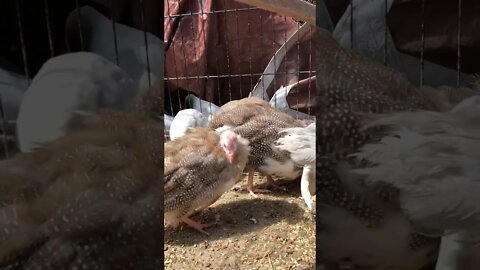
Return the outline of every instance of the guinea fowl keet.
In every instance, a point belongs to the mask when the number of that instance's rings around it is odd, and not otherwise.
[[[164,172],[165,212],[166,225],[175,227],[183,222],[202,233],[207,234],[203,229],[213,224],[202,224],[191,219],[190,216],[215,202],[223,193],[233,187],[240,178],[247,162],[250,149],[248,141],[240,136],[229,130],[224,131],[220,133],[207,128],[193,128],[184,136],[165,143],[165,168]]]
[[[248,176],[247,189],[252,195],[256,197],[255,192],[271,192],[268,190],[255,188],[253,185],[253,175],[255,170],[267,176],[267,184],[278,187],[273,180],[272,176],[276,176],[284,179],[296,179],[300,174],[301,168],[295,167],[294,162],[290,159],[288,154],[283,153],[273,146],[274,142],[280,138],[280,130],[285,128],[306,126],[303,122],[295,119],[289,115],[273,108],[264,100],[254,97],[250,97],[239,100],[231,101],[223,105],[213,116],[212,120],[209,122],[208,127],[221,130],[231,128],[231,130],[250,141],[251,151],[246,168],[249,174]]]
[[[162,253],[163,234],[162,229],[163,195],[162,177],[163,155],[163,118],[155,110],[163,111],[163,88],[155,86],[147,94],[136,101],[132,112],[104,111],[77,114],[75,125],[68,128],[65,135],[53,141],[39,146],[28,153],[18,154],[13,158],[0,162],[0,243],[0,269],[158,269],[163,266]]]
[[[315,146],[316,136],[316,124],[314,123],[304,128],[299,127],[295,128],[289,128],[281,130],[280,133],[281,137],[275,142],[275,147],[288,153],[295,164],[296,167],[301,167],[303,168],[301,180],[301,194],[309,210],[312,210],[312,197],[315,193],[315,170],[316,150]]]
[[[363,147],[355,156],[359,159],[368,161],[372,166],[355,170],[360,175],[366,177],[368,182],[387,184],[399,190],[398,201],[404,211],[420,230],[427,234],[441,236],[447,234],[457,234],[457,241],[473,248],[480,243],[480,192],[480,96],[475,96],[461,102],[449,112],[439,112],[423,111],[399,113],[383,116],[366,126],[383,126],[387,135],[378,142],[369,144]],[[466,267],[458,262],[452,269],[478,269],[479,265]]]
[[[189,94],[185,99],[185,104],[187,108],[191,108],[196,110],[200,112],[206,117],[210,120],[211,116],[220,108],[218,106],[210,102],[208,102],[199,98],[192,94]]]
[[[194,109],[185,109],[178,112],[171,123],[169,131],[170,140],[174,140],[184,135],[190,128],[207,126],[208,118],[198,111]]]
[[[402,212],[395,211],[395,204],[391,205],[396,195],[396,191],[386,185],[378,184],[370,186],[365,185],[364,179],[350,177],[351,170],[365,165],[347,156],[366,143],[377,140],[383,136],[378,128],[362,129],[363,119],[359,113],[382,113],[398,111],[409,111],[421,109],[440,110],[444,108],[431,96],[435,94],[415,87],[400,74],[389,68],[341,47],[326,30],[317,28],[316,38],[318,108],[316,117],[318,125],[317,140],[317,158],[316,167],[318,216],[320,220],[317,224],[317,258],[322,262],[342,263],[352,266],[368,266],[372,269],[386,267],[393,269],[418,270],[436,258],[433,254],[438,244],[437,239],[419,235]],[[391,247],[381,248],[382,244],[378,242],[378,248],[369,245],[370,238],[375,236],[383,239],[386,232],[391,234]],[[335,224],[347,224],[342,227]],[[397,233],[400,228],[404,233]],[[343,241],[342,245],[335,244]]]

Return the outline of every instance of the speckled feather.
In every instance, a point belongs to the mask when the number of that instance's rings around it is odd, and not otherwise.
[[[280,149],[289,153],[291,158],[296,164],[298,166],[304,166],[308,164],[314,164],[316,157],[316,149],[315,145],[316,137],[315,126],[312,128],[299,128],[301,127],[283,129],[279,132],[281,137],[275,142],[275,146]]]
[[[418,223],[422,222],[427,224],[429,228],[437,227],[454,230],[474,225],[479,227],[478,218],[480,211],[478,196],[478,164],[480,144],[480,129],[478,125],[480,118],[480,96],[476,96],[462,102],[450,112],[446,113],[420,111],[399,113],[391,115],[373,122],[372,125],[387,125],[391,131],[391,135],[384,137],[380,143],[367,144],[354,156],[371,161],[372,166],[357,170],[370,181],[388,183],[398,188],[401,194],[400,201],[402,206],[412,219]]]
[[[168,142],[165,145],[165,161],[164,178],[165,206],[166,220],[172,212],[174,217],[166,222],[174,225],[178,224],[177,219],[190,215],[194,212],[209,205],[219,198],[225,190],[232,187],[239,179],[247,161],[249,148],[248,142],[242,139],[238,141],[236,157],[234,164],[230,164],[224,150],[220,145],[220,133],[208,128],[193,128],[184,136]]]
[[[208,129],[194,129],[180,140],[170,141],[165,144],[165,167],[164,171],[165,211],[167,212],[181,208],[189,209],[192,199],[205,192],[211,192],[215,187],[219,180],[219,175],[229,164],[225,153],[219,145],[220,137],[218,133]]]
[[[213,117],[209,123],[208,126],[213,129],[216,129],[225,125],[229,126],[234,127],[241,125],[250,120],[251,118],[264,113],[270,112],[274,110],[267,102],[261,99],[254,97],[249,97],[239,100],[234,100],[227,103],[222,106],[218,111],[214,113]]]
[[[367,187],[359,178],[356,184],[360,187],[354,188],[338,174],[343,172],[336,167],[339,162],[347,162],[354,168],[365,166],[365,164],[346,157],[368,142],[375,141],[382,137],[381,127],[362,130],[364,120],[359,113],[382,113],[396,111],[407,111],[421,109],[440,110],[445,109],[431,97],[431,92],[418,89],[410,83],[400,74],[392,69],[375,62],[352,51],[341,48],[327,31],[317,28],[316,32],[317,82],[318,99],[317,122],[317,202],[331,206],[340,207],[363,222],[365,229],[378,227],[382,222],[387,222],[384,204],[392,205],[397,194],[389,185],[374,185]],[[419,236],[411,228],[411,236],[408,245],[414,251],[423,252],[422,249],[436,246],[430,238]],[[358,251],[363,250],[362,243],[357,243],[360,245]],[[381,257],[381,250],[376,250],[377,255]],[[318,258],[327,259],[324,255]],[[380,227],[378,233],[382,233]]]
[[[66,135],[53,142],[40,146],[31,153],[21,154],[0,163],[0,241],[0,269],[86,269],[158,269],[164,264],[161,260],[163,190],[161,169],[163,165],[163,124],[138,110],[138,113],[126,113],[111,111],[79,114],[75,125],[70,128]]]
[[[252,97],[232,101],[224,105],[215,113],[213,118],[209,124],[210,127],[215,129],[224,126],[228,126],[232,127],[234,132],[249,140],[251,148],[247,169],[255,169],[263,173],[261,167],[264,163],[266,157],[272,158],[279,161],[283,161],[288,158],[288,154],[281,151],[275,150],[272,146],[276,140],[280,138],[280,131],[285,128],[306,126],[303,122],[299,121],[287,114],[277,110],[272,107],[266,102],[258,98]]]
[[[349,211],[373,225],[378,224],[381,220],[382,212],[364,200],[358,195],[351,192],[340,183],[332,166],[339,160],[344,159],[346,154],[353,152],[367,142],[378,139],[379,135],[379,128],[361,130],[363,120],[356,114],[360,112],[377,113],[422,109],[429,109],[436,110],[441,109],[430,98],[427,94],[410,84],[403,76],[391,69],[348,50],[341,48],[331,35],[322,29],[317,29],[316,41],[318,45],[316,54],[318,66],[317,77],[317,86],[319,93],[318,127],[317,140],[318,150],[321,157],[317,161],[317,177],[322,180],[319,184],[319,199],[325,198],[330,203],[346,206]],[[379,196],[389,198],[381,192],[389,192],[388,188],[378,188]]]

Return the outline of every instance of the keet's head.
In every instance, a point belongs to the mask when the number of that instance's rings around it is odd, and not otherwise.
[[[227,131],[222,132],[220,136],[220,144],[223,149],[225,152],[228,158],[229,162],[233,164],[235,160],[235,156],[237,149],[238,145],[238,141],[237,136],[235,133],[229,130],[225,130]]]

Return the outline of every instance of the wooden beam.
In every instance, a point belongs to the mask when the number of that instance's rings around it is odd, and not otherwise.
[[[295,19],[303,21],[311,25],[316,25],[316,6],[313,4],[303,0],[235,0],[238,2],[246,4],[270,11],[271,12],[277,13],[295,18]]]

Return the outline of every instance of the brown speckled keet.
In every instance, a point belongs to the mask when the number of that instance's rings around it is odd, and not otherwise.
[[[189,225],[196,224],[192,227],[204,233],[202,224],[197,224],[189,219],[190,215],[207,207],[217,200],[223,193],[231,188],[240,178],[247,162],[250,149],[247,140],[230,131],[219,133],[208,128],[193,128],[185,135],[165,144],[165,168],[164,172],[165,178],[164,188],[165,196],[165,219],[168,226],[176,226],[182,221]],[[229,146],[232,150],[232,159],[230,160],[226,150]]]
[[[379,224],[381,217],[381,213],[359,197],[342,186],[333,169],[337,159],[344,159],[345,155],[350,153],[370,140],[374,139],[375,130],[360,131],[363,122],[356,112],[369,113],[379,113],[417,109],[433,109],[434,105],[422,96],[421,92],[400,75],[389,68],[340,47],[330,34],[321,29],[317,29],[317,50],[316,55],[319,66],[317,84],[319,93],[317,142],[319,154],[317,176],[321,180],[318,184],[319,197],[323,200],[342,206],[373,225]]]
[[[337,167],[340,162],[347,162],[352,168],[365,166],[365,164],[357,162],[347,157],[366,143],[378,140],[382,135],[379,128],[362,130],[365,120],[363,114],[382,113],[423,109],[430,110],[445,110],[448,106],[437,100],[445,100],[442,94],[433,93],[416,87],[410,83],[399,73],[354,52],[340,47],[327,31],[317,28],[316,40],[318,108],[317,109],[317,199],[319,203],[344,210],[363,222],[358,224],[364,232],[375,233],[369,229],[379,228],[377,233],[381,233],[380,226],[387,221],[388,225],[394,219],[406,220],[401,214],[385,213],[396,208],[394,200],[397,192],[388,185],[367,186],[359,179],[356,187],[346,183],[340,174],[345,172]],[[409,239],[398,238],[399,245],[410,247],[412,257],[422,256],[426,250],[435,249],[437,240],[417,235],[412,227]],[[317,232],[327,233],[331,228],[320,222]],[[431,257],[413,261],[410,266],[427,262]],[[318,206],[320,220],[328,218],[321,213],[326,209]],[[381,250],[369,250],[373,256],[381,256]],[[323,242],[318,248],[323,252],[322,248],[334,243]],[[323,258],[339,256],[341,254],[324,254]],[[352,245],[362,246],[362,244],[352,239]],[[409,253],[405,250],[397,254],[409,256]],[[351,261],[359,258],[343,258]],[[397,261],[397,267],[405,262]],[[431,97],[438,94],[437,99]],[[393,248],[390,252],[397,252]],[[392,260],[391,265],[396,265]],[[372,263],[376,259],[372,257]],[[369,260],[365,257],[360,259]]]
[[[273,144],[281,136],[280,131],[285,128],[306,126],[303,122],[298,120],[287,114],[277,110],[261,99],[254,97],[251,97],[229,102],[222,106],[214,115],[208,126],[213,129],[220,128],[226,126],[231,128],[236,133],[249,140],[251,148],[249,159],[246,168],[253,178],[253,169],[267,176],[267,180],[272,176],[287,179],[293,179],[299,176],[302,168],[294,167],[289,168],[281,165],[289,163],[289,154],[285,152],[274,149]]]
[[[30,153],[19,154],[0,163],[0,244],[0,269],[160,269],[163,265],[162,255],[163,229],[163,181],[162,177],[163,157],[163,122],[161,117],[154,119],[155,112],[141,106],[137,111],[129,113],[105,110],[93,113],[81,113],[63,137],[40,146]]]
[[[158,122],[147,117],[106,111],[85,117],[84,128],[69,132],[63,137],[28,154],[19,154],[14,158],[0,162],[0,210],[3,214],[0,224],[0,268],[10,266],[15,269],[70,269],[86,267],[90,269],[98,267],[105,269],[154,269],[153,265],[160,265],[160,253],[154,250],[162,247],[154,241],[161,241],[163,195],[161,170],[162,166],[163,130]]]

